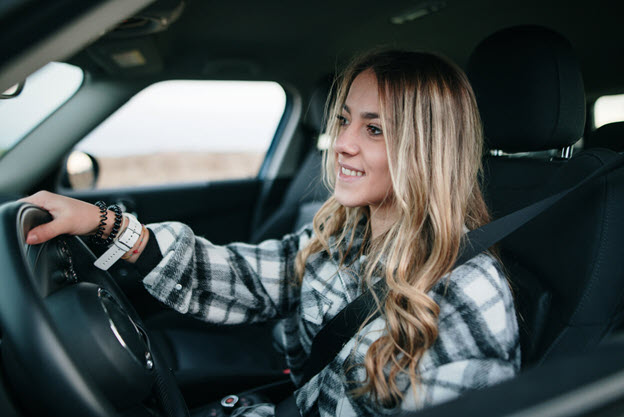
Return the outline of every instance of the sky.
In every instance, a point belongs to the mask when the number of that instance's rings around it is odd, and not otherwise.
[[[103,123],[83,140],[77,148],[93,155],[110,156],[151,153],[163,151],[210,151],[215,152],[266,151],[272,139],[286,104],[284,91],[277,83],[265,82],[167,81],[150,86],[137,95],[115,114]]]

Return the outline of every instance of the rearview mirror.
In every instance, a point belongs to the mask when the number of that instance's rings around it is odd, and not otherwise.
[[[22,91],[24,87],[25,83],[25,80],[23,80],[14,85],[0,94],[0,99],[9,99],[17,97]]]

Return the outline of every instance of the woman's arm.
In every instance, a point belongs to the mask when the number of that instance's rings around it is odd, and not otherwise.
[[[196,236],[188,226],[175,222],[147,225],[152,232],[158,245],[162,258],[143,280],[146,289],[156,298],[178,311],[214,323],[233,324],[263,321],[284,315],[295,308],[299,301],[299,286],[295,283],[294,264],[297,252],[309,241],[312,232],[309,228],[286,236],[280,240],[269,240],[256,245],[234,243],[222,246],[216,245],[201,237]]]
[[[311,238],[311,229],[304,229],[296,234],[287,235],[282,240],[269,240],[256,246],[238,243],[222,246],[214,245],[202,237],[196,237],[189,227],[180,223],[171,222],[149,225],[150,232],[144,234],[136,244],[137,253],[132,249],[123,257],[130,262],[137,262],[137,267],[145,276],[143,282],[148,291],[161,301],[180,312],[190,314],[207,321],[230,324],[268,320],[291,311],[299,302],[299,292],[294,277],[294,265],[296,254]],[[61,234],[90,235],[96,231],[100,222],[100,210],[97,206],[78,200],[43,191],[21,200],[37,205],[49,211],[54,219],[50,222],[32,229],[27,238],[28,244],[40,244]],[[103,237],[110,235],[115,215],[109,209]]]
[[[40,191],[30,196],[19,200],[36,205],[48,211],[52,217],[52,221],[38,226],[30,230],[26,239],[26,244],[40,244],[60,235],[67,234],[80,236],[93,235],[101,228],[100,240],[106,240],[111,234],[115,230],[117,237],[122,236],[125,228],[129,225],[125,216],[118,229],[114,228],[116,216],[112,210],[106,210],[103,205],[101,210],[98,206],[75,199],[44,191]],[[131,248],[126,253],[122,255],[122,259],[132,263],[136,262],[147,245],[149,240],[148,230],[141,226],[140,236]],[[105,219],[102,224],[101,219],[105,211]]]
[[[28,197],[22,199],[19,201],[27,202],[38,206],[48,211],[52,216],[53,220],[48,223],[43,224],[32,229],[28,234],[26,243],[31,244],[40,244],[62,234],[68,234],[81,236],[94,234],[100,223],[100,209],[95,205],[75,199],[44,191],[41,191]],[[114,212],[107,210],[107,220],[103,233],[105,239],[111,233],[115,216]]]

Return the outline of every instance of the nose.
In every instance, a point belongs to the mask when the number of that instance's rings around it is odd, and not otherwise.
[[[354,155],[359,151],[359,146],[357,142],[357,138],[352,125],[347,125],[342,129],[337,138],[334,144],[334,151],[339,154]]]

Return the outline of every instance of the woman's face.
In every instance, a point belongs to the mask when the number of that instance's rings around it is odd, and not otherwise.
[[[338,116],[341,126],[339,134],[334,146],[336,165],[336,181],[334,195],[338,202],[347,207],[371,206],[371,210],[379,208],[387,197],[391,195],[392,185],[389,170],[383,129],[381,125],[377,81],[372,70],[366,70],[357,76],[350,87],[342,113]]]

